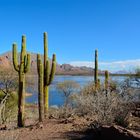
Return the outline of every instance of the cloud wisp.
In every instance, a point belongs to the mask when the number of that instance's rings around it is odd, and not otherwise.
[[[111,72],[124,71],[128,71],[126,72],[131,71],[132,71],[136,69],[138,67],[140,67],[140,59],[137,59],[133,60],[127,60],[121,61],[105,62],[99,62],[99,69],[104,70],[109,70]],[[74,66],[80,66],[78,67],[83,66],[92,67],[93,69],[94,65],[94,62],[88,61],[74,61],[69,63]]]

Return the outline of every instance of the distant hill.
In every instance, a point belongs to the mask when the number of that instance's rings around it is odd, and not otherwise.
[[[57,64],[56,73],[58,75],[93,75],[94,71],[94,69],[92,68],[81,66],[83,67],[76,67],[72,66],[69,64],[61,64],[63,65]],[[9,69],[13,68],[12,61],[12,52],[9,51],[9,52],[4,53],[0,55],[0,67],[3,68]],[[29,73],[32,74],[37,74],[37,63],[36,58],[37,54],[35,53],[30,53],[31,55],[31,69]],[[101,73],[102,73],[102,71],[98,71]],[[42,59],[43,61],[43,57],[42,55]],[[50,61],[51,63],[51,60]]]

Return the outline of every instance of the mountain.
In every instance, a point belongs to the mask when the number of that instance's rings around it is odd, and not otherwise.
[[[93,75],[94,70],[92,69],[94,68],[89,68],[84,66],[80,67],[76,67],[69,64],[63,64],[61,65],[57,63],[56,72],[57,75]],[[0,55],[0,67],[3,68],[9,69],[13,68],[12,61],[12,52],[9,51],[9,52],[4,53]],[[37,62],[36,58],[37,54],[35,53],[30,53],[31,55],[31,69],[29,73],[30,74],[37,74]],[[42,55],[42,59],[43,61],[43,57]],[[51,64],[51,59],[50,62]]]

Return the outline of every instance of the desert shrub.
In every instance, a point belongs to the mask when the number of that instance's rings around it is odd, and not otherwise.
[[[128,125],[127,118],[130,113],[135,106],[134,103],[136,93],[139,93],[139,89],[136,89],[136,87],[130,86],[131,81],[129,80],[131,79],[127,79],[121,83],[113,82],[115,81],[110,81],[109,85],[108,90],[104,89],[104,84],[102,84],[100,89],[96,90],[93,82],[90,83],[85,86],[77,92],[72,94],[69,96],[69,100],[71,103],[66,106],[62,106],[62,107],[51,110],[51,115],[56,118],[67,118],[76,115],[81,116],[83,117],[88,116],[96,121],[101,124],[110,124],[114,123],[125,126],[125,127]]]
[[[12,70],[10,71],[6,70],[2,70],[1,72],[0,70],[0,76],[1,74],[0,79],[0,123],[10,122],[8,121],[13,120],[16,118],[17,103],[18,97],[16,92],[15,92],[17,89],[18,84],[17,83],[17,77],[13,71]]]
[[[133,103],[129,100],[124,100],[125,96],[121,96],[121,94],[119,94],[119,90],[117,90],[117,86],[113,91],[112,88],[108,90],[107,95],[106,92],[103,88],[97,91],[95,91],[93,87],[89,87],[92,86],[93,86],[93,84],[89,84],[91,85],[88,85],[82,89],[80,94],[76,94],[76,96],[74,100],[76,107],[76,114],[80,115],[81,116],[87,115],[92,116],[100,123],[103,124],[111,124],[115,122],[122,124],[124,124],[121,122],[125,122],[126,118],[130,111]],[[90,89],[90,93],[89,90],[86,89]]]
[[[51,108],[49,111],[49,117],[58,118],[68,118],[74,114],[74,108],[71,106],[73,106],[72,102],[73,98],[73,95],[76,91],[76,94],[79,90],[80,86],[77,82],[69,80],[68,80],[58,83],[56,87],[61,95],[64,97],[64,105],[58,108]]]
[[[95,87],[95,86],[94,82],[91,82],[89,83],[83,87],[82,88],[80,92],[82,95],[90,95],[95,93],[96,92]]]
[[[73,93],[78,91],[78,90],[80,86],[77,82],[69,80],[68,80],[58,83],[56,87],[60,93],[61,93],[64,98],[64,105],[67,109],[67,107],[70,103],[70,98]]]
[[[30,103],[26,103],[25,110],[25,115],[27,120],[30,120],[28,119],[32,120],[33,123],[35,121],[38,120],[38,106],[35,104]]]
[[[70,117],[74,116],[75,112],[75,109],[69,106],[65,107],[66,106],[62,106],[58,108],[53,108],[53,107],[49,109],[49,118],[62,119],[66,119]]]
[[[17,119],[17,110],[18,98],[17,93],[14,93],[10,95],[6,103],[5,108],[3,122],[9,122],[13,121]]]

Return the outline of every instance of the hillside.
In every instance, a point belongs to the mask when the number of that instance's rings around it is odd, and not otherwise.
[[[92,68],[86,67],[82,66],[84,67],[76,67],[72,66],[69,64],[63,64],[61,65],[57,63],[56,74],[59,75],[93,75],[94,71]],[[12,63],[12,52],[9,51],[9,52],[4,53],[0,55],[0,67],[10,69],[12,66],[13,68]],[[30,74],[37,74],[37,67],[35,66],[37,66],[36,62],[37,64],[36,58],[37,54],[35,53],[31,53],[31,69]],[[100,70],[99,73],[102,73]],[[43,60],[43,55],[42,58]]]

